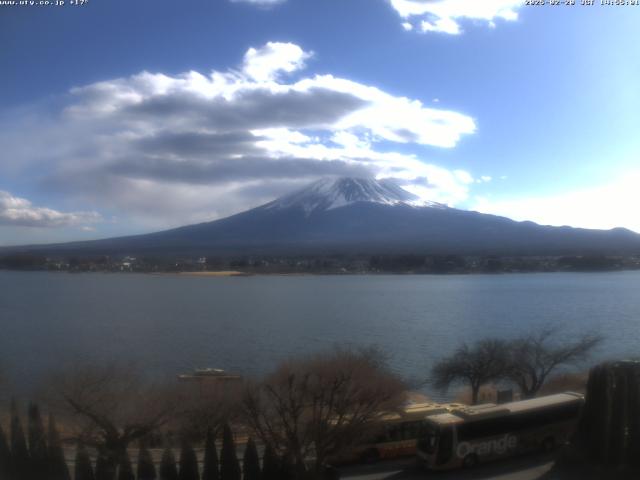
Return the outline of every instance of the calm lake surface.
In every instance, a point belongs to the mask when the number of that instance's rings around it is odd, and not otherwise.
[[[214,367],[249,375],[263,374],[287,356],[319,350],[337,343],[378,344],[392,355],[392,363],[395,370],[411,378],[425,378],[433,361],[451,352],[461,342],[494,335],[512,337],[545,324],[563,325],[566,335],[595,329],[606,335],[606,341],[594,355],[594,360],[640,355],[640,272],[433,276],[429,275],[367,276],[267,276],[218,278],[169,275],[107,274],[80,274],[0,271],[0,363],[13,377],[14,388],[30,389],[44,373],[72,363],[90,360],[116,360],[134,363],[151,374],[171,376],[198,367]]]

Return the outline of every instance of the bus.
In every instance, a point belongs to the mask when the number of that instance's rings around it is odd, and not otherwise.
[[[461,467],[470,467],[478,463],[488,461],[538,449],[551,450],[560,445],[566,443],[575,429],[584,400],[583,394],[567,392],[521,401],[516,401],[499,405],[490,404],[459,408],[451,411],[430,416],[425,419],[424,426],[417,444],[417,455],[419,463],[431,470],[446,470]]]
[[[417,441],[425,426],[425,420],[429,415],[441,414],[464,406],[456,403],[444,404],[430,403],[416,403],[408,405],[399,412],[384,414],[372,427],[369,434],[360,442],[356,446],[330,456],[328,460],[329,464],[336,465],[348,463],[374,463],[379,460],[415,456]]]

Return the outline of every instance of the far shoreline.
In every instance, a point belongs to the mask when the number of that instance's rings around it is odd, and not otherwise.
[[[304,277],[315,276],[319,277],[326,276],[354,277],[369,276],[430,276],[437,277],[460,276],[499,276],[545,274],[599,274],[633,272],[639,272],[639,268],[633,268],[598,270],[542,270],[520,271],[498,271],[494,272],[476,271],[427,272],[421,271],[382,271],[312,272],[247,272],[231,270],[215,271],[133,271],[101,270],[58,270],[36,269],[16,269],[0,268],[0,272],[27,273],[42,273],[69,274],[73,275],[86,274],[145,275],[159,277],[177,277],[220,278],[243,277]]]
[[[229,270],[230,271],[187,271],[175,272],[175,274],[180,275],[190,276],[207,277],[225,277],[248,276],[252,276],[253,274],[245,272]],[[165,272],[171,276],[172,272]],[[124,271],[120,273],[125,273]]]

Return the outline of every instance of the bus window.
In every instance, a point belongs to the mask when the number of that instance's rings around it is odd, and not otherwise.
[[[437,427],[428,423],[422,427],[419,438],[418,443],[418,448],[423,451],[427,453],[431,454],[435,453],[437,445],[438,435],[438,427]]]
[[[398,441],[403,440],[403,425],[401,424],[397,424],[390,427],[387,432],[388,434],[388,441]]]
[[[566,420],[574,419],[578,417],[581,406],[581,403],[576,402],[568,405],[563,405],[547,411],[541,417],[541,421],[544,423],[549,423],[560,422]]]
[[[452,456],[453,446],[453,428],[450,426],[440,427],[437,449],[437,453],[436,464],[441,465],[446,464],[450,460]]]
[[[389,441],[388,434],[388,432],[385,428],[383,431],[379,432],[378,433],[373,439],[373,443],[384,443]]]
[[[404,422],[404,439],[416,439],[420,436],[421,432],[422,424],[421,422]]]
[[[461,425],[458,428],[458,441],[466,441],[500,435],[507,433],[512,430],[513,427],[509,417],[505,417],[503,418],[497,418],[482,420],[471,421]]]
[[[540,415],[535,412],[529,412],[524,414],[514,414],[511,419],[512,431],[516,431],[525,430],[545,425],[540,419]]]
[[[513,414],[510,420],[512,431],[531,429],[540,427],[565,421],[574,420],[578,418],[579,412],[581,407],[580,403],[576,402],[568,405],[563,405],[553,408],[531,412]]]

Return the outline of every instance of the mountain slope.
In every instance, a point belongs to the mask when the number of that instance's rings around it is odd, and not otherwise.
[[[594,253],[640,253],[640,235],[624,229],[596,230],[542,226],[529,222],[516,222],[507,218],[450,208],[441,204],[424,202],[391,182],[366,179],[341,178],[316,182],[308,187],[257,208],[219,220],[150,234],[94,241],[21,248],[46,254],[169,255],[294,254],[362,253],[438,253],[524,255],[552,255]]]

